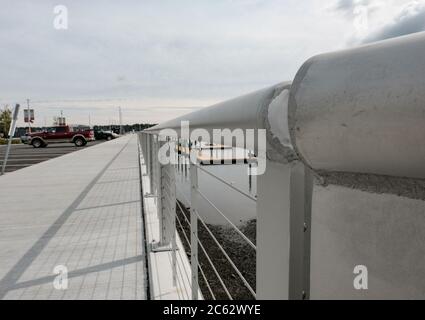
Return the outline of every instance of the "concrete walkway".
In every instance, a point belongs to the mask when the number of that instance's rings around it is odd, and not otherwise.
[[[131,135],[23,169],[0,177],[1,190],[0,197],[0,299],[146,299],[147,286],[141,209],[137,143],[137,135]],[[57,274],[53,271],[58,266],[65,266],[68,272],[68,289],[58,290],[54,285]],[[56,270],[63,273],[63,267]]]

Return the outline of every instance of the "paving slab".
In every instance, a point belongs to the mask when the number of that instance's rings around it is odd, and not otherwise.
[[[0,196],[0,299],[147,299],[147,283],[140,187],[137,135],[129,135],[119,139],[98,145],[16,171],[0,177],[2,188]],[[63,266],[60,275],[65,276],[63,272],[67,270],[68,288],[59,290],[53,284],[60,279],[54,271],[57,266]]]

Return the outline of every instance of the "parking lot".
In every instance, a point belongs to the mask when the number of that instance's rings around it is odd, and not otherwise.
[[[104,142],[105,141],[95,141],[90,143],[85,147],[79,148],[74,145],[69,143],[57,144],[51,144],[45,148],[40,148],[36,149],[31,146],[23,144],[17,145],[12,145],[11,150],[7,164],[5,172],[11,172],[45,161],[70,153],[86,148],[88,148],[97,144]],[[0,169],[3,164],[6,149],[6,145],[0,145]]]

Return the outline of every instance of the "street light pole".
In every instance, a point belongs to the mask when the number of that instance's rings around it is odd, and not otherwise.
[[[123,133],[123,129],[122,118],[122,111],[120,106],[119,108],[119,119],[120,131],[120,135],[124,134]]]
[[[20,105],[18,104],[16,104],[13,115],[12,123],[11,126],[9,130],[9,139],[6,151],[5,156],[2,167],[1,175],[4,175],[5,170],[9,155],[12,141],[15,133],[16,127],[19,111]]]
[[[27,104],[28,120],[29,132],[31,135],[31,121],[30,106],[30,99],[27,99]]]

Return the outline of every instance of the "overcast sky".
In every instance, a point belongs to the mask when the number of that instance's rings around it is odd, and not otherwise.
[[[51,125],[52,117],[62,110],[70,123],[88,124],[90,115],[92,124],[118,122],[118,105],[123,108],[124,123],[150,122],[161,122],[196,109],[283,81],[291,80],[302,63],[313,55],[425,30],[425,1],[397,0],[133,0],[116,1],[96,0],[51,1],[47,0],[0,0],[0,105],[19,103],[25,105],[28,97],[36,111],[36,125]],[[54,8],[58,5],[65,5],[68,10],[68,30],[54,29]]]

